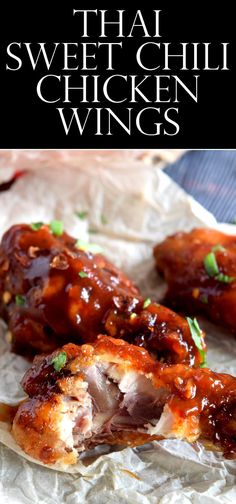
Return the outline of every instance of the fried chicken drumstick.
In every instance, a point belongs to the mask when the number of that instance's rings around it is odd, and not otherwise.
[[[186,313],[203,313],[214,322],[227,328],[236,334],[236,236],[231,236],[215,230],[207,229],[195,229],[187,233],[181,232],[169,237],[163,242],[155,247],[154,254],[158,271],[163,274],[168,286],[168,290],[165,297],[165,303],[174,308],[182,310]]]
[[[169,438],[183,439],[192,442],[199,439],[209,448],[222,450],[226,457],[232,458],[236,457],[236,378],[223,374],[217,374],[208,369],[191,368],[183,364],[167,365],[154,360],[145,349],[129,344],[125,341],[101,335],[94,343],[80,346],[68,344],[50,355],[35,357],[32,368],[27,371],[22,381],[22,385],[29,398],[19,406],[13,424],[13,434],[16,441],[27,454],[47,464],[58,462],[69,464],[75,463],[79,453],[101,444],[129,446],[137,446],[156,439]]]
[[[15,352],[24,353],[48,352],[67,342],[83,343],[93,341],[100,332],[115,337],[120,337],[157,353],[157,357],[171,363],[183,362],[192,365],[199,365],[202,361],[202,356],[194,341],[187,321],[167,308],[143,299],[138,290],[130,280],[101,254],[93,254],[88,250],[82,250],[80,243],[62,231],[55,233],[48,225],[15,225],[8,230],[3,237],[0,248],[0,291],[1,295],[0,314],[8,324],[12,340],[12,347]],[[202,337],[202,346],[204,349],[204,341]]]

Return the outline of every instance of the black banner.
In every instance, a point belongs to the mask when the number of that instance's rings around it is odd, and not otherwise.
[[[207,7],[207,2],[158,2],[143,3],[143,7],[129,8],[120,4],[99,7],[76,1],[59,3],[42,1],[37,3],[5,4],[1,9],[0,56],[0,84],[1,102],[0,125],[0,148],[9,148],[171,148],[236,148],[236,137],[234,129],[236,76],[235,24],[233,4],[229,7]]]

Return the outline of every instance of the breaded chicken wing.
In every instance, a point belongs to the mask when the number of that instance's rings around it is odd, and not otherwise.
[[[155,352],[159,358],[172,363],[184,362],[193,365],[197,365],[202,362],[202,356],[194,341],[187,321],[170,310],[143,298],[133,283],[101,254],[94,254],[60,229],[55,230],[52,226],[36,224],[34,225],[15,225],[8,230],[3,237],[0,248],[0,290],[1,296],[0,313],[8,324],[12,340],[12,347],[14,351],[22,353],[48,352],[67,342],[81,343],[93,341],[99,333],[106,333],[114,337],[121,337]],[[204,348],[203,333],[201,342]]]
[[[228,375],[215,373],[208,369],[197,369],[182,365],[170,365],[162,364],[152,358],[146,350],[111,337],[101,336],[93,343],[80,346],[69,344],[49,355],[36,357],[32,367],[25,374],[22,385],[29,398],[19,406],[13,424],[13,434],[16,441],[27,454],[47,464],[59,462],[66,464],[75,463],[79,453],[101,444],[132,446],[140,445],[152,440],[166,438],[175,438],[187,440],[191,442],[200,439],[209,447],[221,450],[228,457],[234,458],[236,454],[236,379]]]
[[[169,237],[155,247],[154,254],[158,271],[163,274],[168,286],[164,302],[173,307],[181,310],[186,313],[203,313],[214,322],[227,328],[236,334],[236,236],[231,236],[212,229],[195,229],[190,232],[181,232]]]

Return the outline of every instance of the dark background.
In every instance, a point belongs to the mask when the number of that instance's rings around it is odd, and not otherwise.
[[[196,151],[188,151],[178,160],[165,168],[165,172],[191,195],[201,204],[214,215],[219,222],[227,222],[232,224],[236,224],[236,150],[203,150],[205,151],[198,150]]]
[[[28,42],[59,42],[80,41],[79,32],[79,17],[72,17],[72,8],[102,9],[111,8],[111,4],[107,5],[103,2],[97,5],[74,1],[58,2],[54,1],[26,2],[18,4],[6,3],[0,8],[1,23],[0,42],[0,148],[158,148],[162,147],[175,148],[236,148],[235,122],[236,116],[236,105],[235,19],[233,3],[225,2],[220,8],[205,0],[196,2],[148,2],[148,9],[143,8],[140,4],[133,9],[128,9],[128,15],[133,20],[133,14],[139,7],[144,13],[153,9],[164,9],[164,22],[161,26],[161,33],[165,36],[155,41],[208,42],[231,42],[229,63],[233,70],[226,72],[203,72],[200,81],[200,90],[199,103],[196,104],[185,96],[186,102],[180,104],[180,118],[181,132],[176,136],[163,136],[147,137],[135,130],[130,138],[118,125],[114,136],[95,136],[88,131],[81,137],[76,129],[66,137],[56,106],[63,107],[63,104],[55,105],[44,104],[37,96],[35,88],[39,79],[46,73],[44,67],[34,72],[25,57],[23,69],[15,72],[6,72],[6,47],[11,41]],[[127,48],[117,67],[117,73],[128,74],[137,73],[137,66],[132,64],[132,57],[139,45],[150,39],[139,38],[123,40]],[[121,105],[114,107],[109,103],[91,106],[109,106],[122,117]],[[112,9],[127,9],[127,4],[112,4]],[[64,72],[54,66],[52,72],[60,74]],[[187,73],[179,72],[180,78],[187,79]],[[138,105],[138,110],[146,106],[143,102]],[[96,28],[94,28],[94,41],[97,37]],[[114,36],[110,41],[120,42]],[[135,106],[125,102],[124,107]],[[164,108],[177,105],[164,104]],[[76,101],[71,106],[81,106]],[[93,39],[81,39],[90,43]],[[148,73],[140,69],[140,74]]]

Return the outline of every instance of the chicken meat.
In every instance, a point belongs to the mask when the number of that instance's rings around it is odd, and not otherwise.
[[[173,438],[194,442],[199,439],[209,448],[222,451],[226,457],[235,458],[236,454],[236,378],[228,375],[215,373],[208,369],[192,368],[183,364],[169,365],[158,362],[144,349],[130,344],[122,340],[100,335],[95,342],[78,346],[74,344],[68,344],[49,355],[36,356],[32,366],[26,373],[21,384],[28,397],[19,407],[13,422],[12,432],[16,441],[28,455],[46,464],[74,464],[81,453],[103,444],[125,446],[137,446],[156,439]]]
[[[169,306],[188,314],[202,313],[214,322],[227,328],[236,334],[236,236],[228,235],[212,229],[194,229],[190,232],[180,232],[169,237],[155,247],[154,254],[158,271],[163,275],[168,285],[168,289],[163,302]]]
[[[59,228],[38,223],[31,225],[24,224],[12,226],[4,235],[0,247],[0,314],[7,323],[9,328],[8,337],[11,341],[13,351],[20,353],[50,352],[66,342],[80,343],[93,341],[100,332],[115,337],[126,339],[130,342],[142,346],[155,353],[156,357],[170,363],[185,363],[198,366],[202,361],[202,355],[195,343],[187,320],[167,308],[143,298],[131,280],[99,253],[93,253],[82,242],[71,237]],[[202,332],[202,347],[205,348],[204,338]]]

